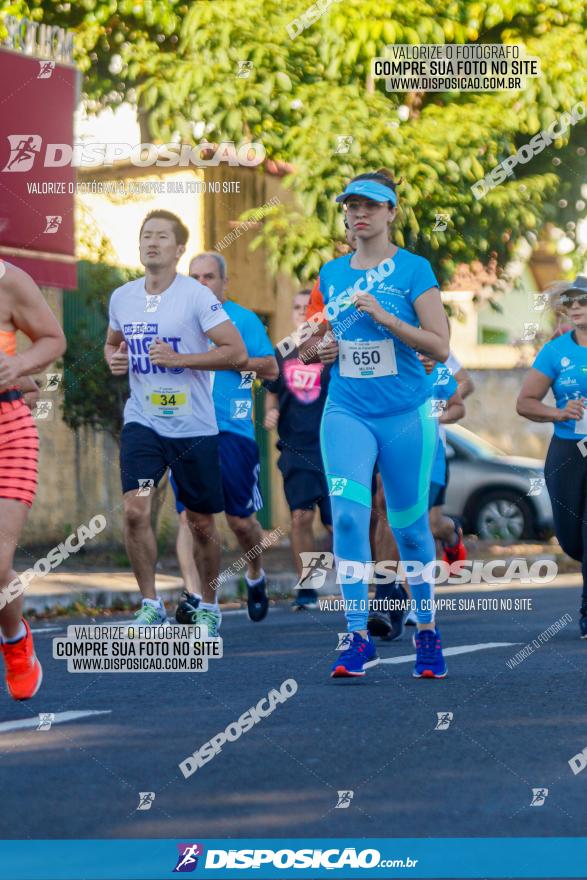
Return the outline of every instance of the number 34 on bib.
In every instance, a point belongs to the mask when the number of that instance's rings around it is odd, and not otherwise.
[[[394,375],[398,373],[393,339],[382,339],[373,341],[359,341],[341,340],[339,344],[339,355],[340,375],[344,377],[361,379]]]

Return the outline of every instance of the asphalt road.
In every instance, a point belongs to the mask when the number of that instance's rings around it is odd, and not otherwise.
[[[587,825],[587,771],[574,776],[568,761],[587,746],[586,663],[587,642],[578,639],[576,587],[482,593],[482,598],[532,598],[531,611],[482,611],[442,614],[439,619],[445,647],[470,646],[448,659],[449,676],[445,681],[412,680],[412,663],[400,659],[413,654],[410,628],[402,640],[380,647],[382,663],[361,680],[331,680],[328,675],[338,632],[344,629],[342,614],[323,611],[293,613],[284,605],[272,607],[266,621],[254,625],[243,612],[224,615],[224,656],[203,673],[69,674],[64,663],[51,659],[51,638],[64,633],[65,624],[35,625],[37,651],[46,671],[42,691],[30,703],[16,704],[3,695],[0,706],[0,774],[2,778],[1,838],[242,837],[398,837],[585,836]],[[178,764],[289,677],[298,683],[297,693],[185,780]],[[516,667],[510,670],[506,662],[568,611],[574,620]],[[6,722],[35,719],[38,713],[91,712],[103,713],[54,724],[47,732],[32,728],[6,729]],[[549,789],[543,806],[530,806],[533,788]],[[137,810],[140,792],[156,793],[150,810]],[[437,713],[454,713],[448,730],[436,730]],[[348,808],[336,808],[339,790],[354,792]]]

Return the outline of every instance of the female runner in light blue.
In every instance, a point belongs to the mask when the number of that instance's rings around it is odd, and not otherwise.
[[[357,242],[356,252],[325,264],[318,277],[324,306],[323,317],[333,330],[320,345],[322,360],[334,361],[321,432],[322,453],[332,501],[335,558],[352,642],[331,669],[334,677],[365,675],[364,670],[378,662],[375,646],[367,631],[368,601],[369,524],[371,507],[371,483],[374,464],[378,462],[388,506],[388,516],[408,577],[418,616],[417,655],[413,676],[443,678],[447,673],[433,611],[433,588],[422,570],[435,559],[435,545],[429,528],[428,506],[431,472],[438,440],[438,416],[431,405],[432,383],[416,353],[424,353],[438,361],[445,361],[449,352],[448,329],[437,281],[428,260],[389,243],[389,225],[395,218],[397,200],[394,181],[384,172],[362,174],[352,180],[336,201],[342,202],[347,220]]]

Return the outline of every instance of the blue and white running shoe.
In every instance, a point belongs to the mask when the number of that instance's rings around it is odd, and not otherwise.
[[[349,646],[332,666],[331,677],[359,677],[365,675],[365,670],[380,663],[377,654],[375,644],[370,635],[366,640],[357,632],[354,632],[352,641]]]
[[[447,666],[443,655],[439,631],[437,627],[436,630],[424,630],[417,632],[415,636],[416,658],[416,663],[413,672],[413,677],[420,678],[444,678],[447,674]]]

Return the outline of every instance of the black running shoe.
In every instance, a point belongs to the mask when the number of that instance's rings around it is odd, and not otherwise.
[[[264,619],[268,613],[269,603],[266,591],[266,581],[264,577],[261,582],[252,587],[247,585],[247,608],[250,619],[254,622],[258,622]]]
[[[587,639],[587,608],[581,608],[581,614],[579,622],[579,626],[581,635],[580,638],[583,639]]]
[[[199,597],[184,590],[181,596],[180,601],[176,610],[175,617],[177,622],[185,625],[194,623],[194,616],[197,610],[201,600]]]
[[[305,588],[301,588],[296,591],[296,597],[292,603],[292,608],[297,611],[306,610],[313,610],[317,608],[318,604],[318,594],[315,589]]]
[[[381,638],[385,641],[391,641],[401,637],[404,630],[404,619],[406,615],[406,610],[400,607],[392,610],[374,610],[369,613],[367,628],[369,633],[373,636],[377,636]],[[390,592],[387,598],[392,602],[406,604],[408,597],[404,588],[399,585]]]

